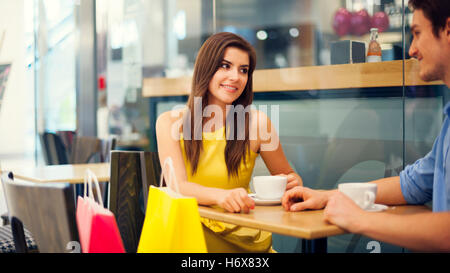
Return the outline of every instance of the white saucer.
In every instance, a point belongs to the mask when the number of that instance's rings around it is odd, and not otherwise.
[[[266,206],[273,205],[277,205],[281,204],[281,198],[278,200],[271,200],[261,199],[257,198],[255,193],[252,193],[247,195],[252,198],[255,202],[256,205]]]
[[[375,204],[371,207],[364,210],[366,211],[373,212],[377,212],[386,210],[388,207],[388,206],[380,204]]]

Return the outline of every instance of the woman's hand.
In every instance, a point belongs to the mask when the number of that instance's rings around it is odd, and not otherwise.
[[[255,203],[253,199],[249,197],[247,191],[243,188],[238,188],[234,189],[228,190],[223,190],[223,192],[218,198],[217,204],[229,212],[234,212],[238,213],[242,211],[242,212],[247,213],[255,207]]]
[[[301,177],[295,174],[296,173],[291,173],[289,174],[280,174],[279,176],[287,177],[287,182],[286,191],[287,191],[297,186],[302,186],[303,184]]]

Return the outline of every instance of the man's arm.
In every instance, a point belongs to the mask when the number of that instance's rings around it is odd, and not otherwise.
[[[325,220],[331,223],[335,224],[352,233],[362,234],[377,240],[405,247],[412,250],[429,251],[450,251],[450,212],[443,212],[439,213],[429,212],[407,215],[397,215],[386,212],[379,213],[367,212],[361,209],[349,198],[340,192],[336,192],[330,197],[324,213]]]
[[[399,175],[394,177],[390,177],[372,181],[369,183],[374,183],[378,185],[377,190],[377,194],[376,198],[375,203],[390,205],[402,205],[407,204],[402,193],[400,183],[400,179]]]
[[[338,190],[330,190],[326,191],[320,190],[315,190],[305,187],[298,186],[286,191],[282,199],[282,205],[286,211],[299,211],[309,209],[323,209],[327,204],[329,197],[334,194]],[[376,203],[391,205],[402,205],[407,203],[405,200],[401,191],[399,176],[376,180],[371,182],[369,182],[378,184],[377,195],[375,202]]]
[[[367,219],[362,222],[361,233],[372,238],[397,245],[400,245],[412,250],[429,251],[439,251],[450,252],[450,212],[444,212],[436,213],[430,212],[403,216],[384,213],[379,213],[367,214]]]

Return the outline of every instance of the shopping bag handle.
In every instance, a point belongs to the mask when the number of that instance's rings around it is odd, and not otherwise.
[[[159,187],[162,187],[162,184],[164,176],[164,170],[166,169],[166,165],[168,166],[169,170],[169,176],[168,180],[167,185],[169,188],[173,188],[171,186],[174,179],[175,188],[176,192],[180,194],[181,194],[179,190],[178,183],[176,177],[172,159],[171,157],[167,157],[164,162],[162,168]]]
[[[103,208],[103,201],[100,193],[100,189],[98,180],[95,174],[90,169],[86,169],[84,180],[84,197],[87,198],[85,197],[91,198],[95,203],[95,199],[92,195],[93,190],[92,189],[92,181],[93,179],[96,188],[98,201],[100,205],[102,205]],[[87,191],[87,185],[89,188],[89,194]]]

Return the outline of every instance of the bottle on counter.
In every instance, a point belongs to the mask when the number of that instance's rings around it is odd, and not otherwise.
[[[370,42],[368,47],[367,58],[367,62],[381,62],[382,60],[381,55],[382,57],[382,53],[380,45],[377,40],[378,36],[378,28],[371,28],[370,31],[371,32],[370,37]]]

